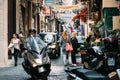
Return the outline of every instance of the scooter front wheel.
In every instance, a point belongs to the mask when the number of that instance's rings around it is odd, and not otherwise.
[[[47,76],[48,76],[46,72],[41,73],[39,76],[38,74],[38,79],[40,76],[42,80],[48,80]]]

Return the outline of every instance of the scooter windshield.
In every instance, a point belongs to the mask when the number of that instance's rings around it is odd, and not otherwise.
[[[30,42],[31,50],[35,51],[39,53],[41,52],[39,51],[43,50],[41,49],[45,47],[45,45],[44,41],[41,41],[43,40],[39,38],[41,37],[30,37]]]

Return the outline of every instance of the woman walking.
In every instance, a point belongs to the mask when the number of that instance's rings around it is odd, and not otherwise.
[[[63,58],[64,65],[67,65],[68,63],[68,52],[66,52],[66,47],[67,37],[67,33],[68,32],[64,31],[62,33],[62,41],[61,42],[62,46]]]
[[[14,48],[14,58],[15,64],[13,65],[17,66],[18,56],[18,55],[20,51],[20,41],[18,37],[18,34],[14,33],[16,34],[13,34],[13,38],[12,38],[10,43],[13,44]]]

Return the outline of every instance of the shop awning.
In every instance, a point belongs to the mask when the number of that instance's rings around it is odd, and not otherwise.
[[[87,12],[87,8],[84,9],[79,13],[73,17],[72,21],[76,21],[74,20],[80,17],[83,21],[85,19]]]

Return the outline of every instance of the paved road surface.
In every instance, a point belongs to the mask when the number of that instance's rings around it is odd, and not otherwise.
[[[19,60],[18,66],[16,67],[15,68],[13,63],[11,64],[7,67],[0,68],[0,80],[26,80],[30,78],[30,76],[26,74],[21,65],[21,64],[23,60],[21,57]],[[62,54],[61,57],[58,59],[51,60],[52,63],[50,75],[48,77],[49,80],[67,80],[66,77],[67,76],[65,72],[64,71],[63,60],[62,62],[63,58],[62,60]]]

